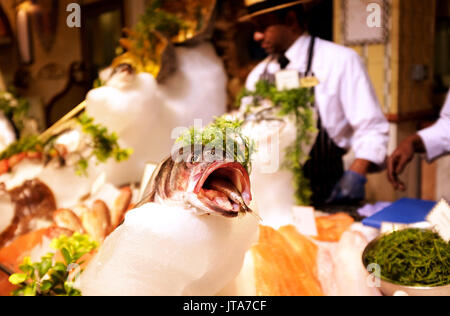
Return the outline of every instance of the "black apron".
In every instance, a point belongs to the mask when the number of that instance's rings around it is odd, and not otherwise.
[[[318,118],[317,127],[319,131],[316,142],[313,147],[310,153],[310,158],[303,167],[304,176],[309,180],[313,194],[311,200],[313,206],[317,208],[323,206],[332,193],[334,187],[344,174],[343,157],[347,151],[338,147],[328,134],[322,123],[318,109]],[[305,74],[300,74],[305,77],[314,76],[312,66],[314,55],[315,37],[312,37],[309,45],[307,66]],[[267,66],[260,79],[265,80],[273,84],[275,83],[275,75],[268,72],[268,65],[275,59],[273,58],[267,62]],[[313,95],[316,89],[312,88]]]
[[[313,194],[312,199],[312,203],[316,208],[325,205],[326,200],[330,197],[334,187],[342,177],[344,173],[343,157],[347,151],[337,146],[328,133],[322,123],[319,111],[317,108],[318,116],[318,127],[319,133],[315,144],[310,153],[310,158],[303,167],[304,176],[309,180]],[[312,65],[314,54],[315,37],[312,37],[308,53],[308,62],[305,76],[314,76],[312,69]],[[316,89],[312,88],[314,94]]]

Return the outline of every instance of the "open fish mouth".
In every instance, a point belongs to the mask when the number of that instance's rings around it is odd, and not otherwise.
[[[197,197],[198,201],[203,204],[206,208],[218,213],[226,217],[237,217],[248,212],[252,212],[248,206],[252,199],[250,188],[250,183],[249,176],[247,172],[240,163],[234,162],[214,162],[204,172],[195,187],[193,192]]]
[[[181,204],[190,209],[195,209],[198,214],[210,214],[228,217],[237,217],[246,213],[253,213],[248,206],[252,199],[249,174],[242,164],[220,155],[214,160],[204,158],[210,156],[211,152],[205,151],[189,151],[189,148],[183,148],[179,150],[181,159],[177,160],[170,157],[161,162],[155,170],[150,181],[145,190],[143,200],[135,206],[140,208],[143,204],[153,202],[160,203]]]

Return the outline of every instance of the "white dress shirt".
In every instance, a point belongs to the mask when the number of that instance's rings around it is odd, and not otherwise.
[[[441,113],[441,118],[432,126],[419,132],[420,137],[423,139],[427,152],[427,157],[430,162],[437,158],[443,155],[450,153],[450,93],[449,91],[445,104]]]
[[[339,147],[346,149],[353,149],[357,159],[364,159],[379,165],[384,164],[387,154],[387,146],[389,139],[389,125],[381,109],[363,62],[357,53],[351,49],[323,40],[316,38],[312,68],[314,75],[319,79],[320,83],[315,89],[316,104],[323,124],[329,135]],[[303,35],[284,53],[290,62],[286,69],[294,69],[302,73],[306,73],[309,45],[312,37],[308,35]],[[269,58],[262,62],[252,71],[247,80],[246,89],[253,90],[267,66],[268,72],[273,74],[279,71],[280,67],[277,61],[273,61]]]

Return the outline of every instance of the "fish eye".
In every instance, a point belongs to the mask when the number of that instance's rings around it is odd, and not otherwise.
[[[224,159],[226,155],[226,153],[222,150],[218,148],[212,148],[204,153],[204,160],[207,162],[211,162],[220,161]]]
[[[201,153],[196,152],[192,154],[190,158],[190,163],[192,164],[200,162],[201,158]]]

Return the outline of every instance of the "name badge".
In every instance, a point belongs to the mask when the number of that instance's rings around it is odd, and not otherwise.
[[[302,88],[312,88],[318,85],[320,82],[317,77],[305,77],[300,79],[300,84]]]
[[[300,88],[300,79],[298,71],[294,70],[284,70],[277,72],[275,75],[276,85],[278,90],[280,91],[287,90],[296,89]]]

